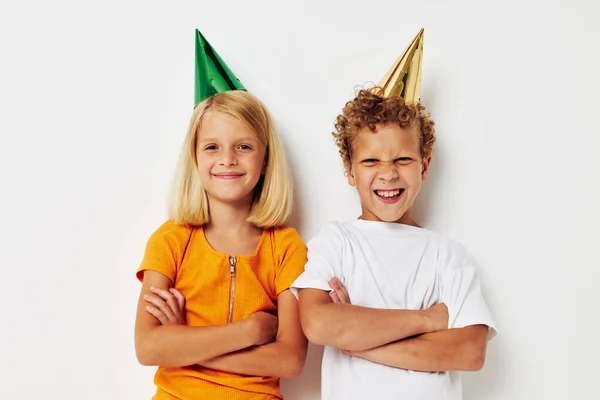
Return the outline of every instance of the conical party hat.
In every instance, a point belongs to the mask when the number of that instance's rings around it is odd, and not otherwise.
[[[423,49],[423,40],[424,29],[421,29],[400,57],[396,61],[383,78],[378,84],[383,90],[383,97],[398,96],[402,97],[406,103],[416,103],[420,102],[420,92]]]
[[[194,106],[207,98],[222,92],[234,90],[244,90],[246,89],[200,32],[196,29],[195,48],[195,95]]]

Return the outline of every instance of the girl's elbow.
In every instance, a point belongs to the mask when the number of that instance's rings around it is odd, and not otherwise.
[[[144,366],[157,366],[161,364],[158,361],[156,346],[153,346],[151,342],[147,340],[136,340],[135,346],[136,354],[137,359],[140,364]]]
[[[298,356],[294,356],[286,360],[284,367],[282,370],[281,378],[288,379],[293,379],[298,378],[301,374],[303,370],[305,363],[305,358]]]

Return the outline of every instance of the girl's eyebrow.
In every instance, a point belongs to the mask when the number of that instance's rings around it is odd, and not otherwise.
[[[215,142],[220,140],[216,137],[204,137],[206,138],[201,138],[199,141],[199,143],[206,142]],[[236,142],[251,141],[259,141],[258,139],[250,136],[246,136],[239,139],[235,140]]]

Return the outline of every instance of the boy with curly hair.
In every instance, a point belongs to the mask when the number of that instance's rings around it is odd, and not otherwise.
[[[313,343],[325,346],[322,368],[322,399],[462,399],[462,388],[459,371],[478,371],[484,364],[487,342],[495,333],[494,323],[483,298],[473,259],[459,243],[420,227],[413,218],[413,204],[427,175],[435,141],[434,124],[422,104],[407,104],[401,96],[384,97],[382,88],[360,91],[337,118],[336,130],[333,134],[345,167],[348,183],[357,188],[362,210],[360,219],[327,223],[308,244],[308,259],[304,273],[292,284],[292,289],[299,298],[301,321],[305,334]]]

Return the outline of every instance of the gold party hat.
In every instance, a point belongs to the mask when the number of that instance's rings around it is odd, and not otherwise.
[[[403,98],[406,103],[416,103],[420,102],[420,92],[423,49],[423,40],[424,29],[421,29],[400,57],[396,61],[377,86],[383,88],[383,97],[399,96]]]

